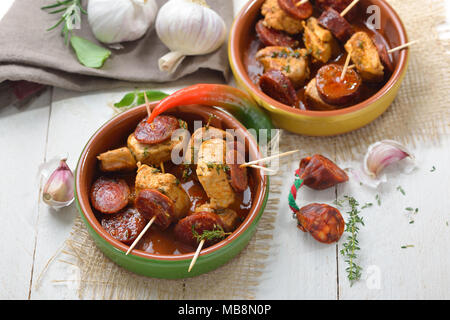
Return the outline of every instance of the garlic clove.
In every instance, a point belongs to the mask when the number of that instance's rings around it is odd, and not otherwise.
[[[414,160],[414,156],[401,144],[393,140],[384,140],[375,143],[369,146],[368,150],[364,158],[363,165],[363,169],[366,174],[375,179],[383,169],[392,164],[408,157]]]
[[[67,159],[61,159],[58,167],[51,175],[47,181],[43,189],[42,195],[42,199],[44,203],[53,208],[57,209],[68,206],[73,202],[74,198],[74,177],[72,172],[68,166],[66,162]]]

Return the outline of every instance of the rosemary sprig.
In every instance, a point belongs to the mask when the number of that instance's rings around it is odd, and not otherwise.
[[[217,240],[221,240],[231,234],[231,231],[230,233],[226,233],[220,225],[214,225],[214,226],[213,230],[204,230],[202,234],[200,235],[195,229],[196,225],[194,223],[192,226],[192,231],[191,229],[194,238],[196,238],[198,242],[202,241],[203,240],[212,241]]]
[[[81,21],[81,14],[87,14],[86,10],[82,8],[81,0],[67,0],[63,1],[57,1],[53,4],[41,7],[42,10],[48,10],[53,9],[47,13],[51,14],[55,14],[62,13],[61,17],[54,25],[47,29],[47,31],[53,30],[62,24],[62,28],[61,33],[64,38],[65,45],[68,45],[71,34],[72,36],[72,31],[80,25]]]
[[[343,249],[339,252],[346,258],[345,262],[347,262],[348,266],[346,269],[347,273],[347,276],[350,281],[350,285],[352,286],[354,282],[361,278],[361,273],[362,267],[357,264],[357,260],[358,256],[357,252],[360,251],[359,243],[357,238],[359,230],[359,225],[365,226],[362,217],[359,216],[360,211],[358,210],[359,206],[358,202],[355,198],[348,196],[343,196],[347,200],[350,207],[350,211],[347,211],[349,218],[347,222],[345,231],[349,233],[347,240],[343,245]]]

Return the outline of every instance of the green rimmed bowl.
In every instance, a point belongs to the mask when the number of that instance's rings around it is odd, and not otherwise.
[[[189,273],[187,270],[195,253],[176,255],[160,255],[134,249],[129,255],[125,255],[128,246],[116,240],[102,228],[91,207],[89,199],[89,191],[97,169],[97,161],[96,156],[101,153],[124,144],[128,135],[133,132],[138,123],[146,116],[146,106],[139,106],[116,116],[101,127],[90,139],[84,149],[79,159],[75,174],[75,194],[77,207],[90,235],[91,235],[99,249],[114,262],[124,268],[135,273],[150,277],[169,279],[174,279],[192,277],[214,270],[227,262],[238,254],[248,243],[255,232],[258,223],[265,208],[269,192],[269,180],[262,170],[253,169],[249,171],[253,179],[253,204],[247,217],[233,234],[215,245],[202,250],[194,268]],[[222,111],[207,106],[184,106],[173,109],[168,113],[183,119],[191,119],[207,121],[211,114],[215,115],[210,125],[223,129],[234,129],[245,137],[248,142],[248,151],[252,158],[256,159],[261,157],[256,141],[241,123],[233,117]]]

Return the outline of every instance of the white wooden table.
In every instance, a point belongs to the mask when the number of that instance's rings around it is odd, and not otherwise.
[[[382,206],[375,205],[363,211],[366,226],[360,232],[361,256],[360,264],[364,267],[363,279],[350,288],[345,272],[345,261],[339,253],[342,244],[325,246],[316,242],[308,235],[298,231],[290,216],[286,202],[281,206],[274,233],[274,251],[256,293],[257,299],[450,299],[450,293],[450,191],[450,136],[443,136],[439,145],[420,144],[413,150],[420,160],[418,169],[409,175],[391,173],[394,177],[378,191],[382,200]],[[44,277],[40,287],[36,288],[35,284],[46,263],[69,235],[77,212],[73,206],[56,214],[38,202],[39,182],[37,177],[38,165],[60,154],[68,153],[68,163],[73,169],[83,146],[95,130],[112,116],[113,112],[108,103],[115,101],[132,88],[83,94],[57,89],[48,90],[29,105],[19,109],[13,106],[0,109],[0,167],[2,171],[0,182],[0,212],[2,219],[0,226],[0,299],[77,299],[76,285],[56,285],[47,279],[67,279],[67,271],[60,268],[50,268]],[[338,188],[338,195],[351,194],[362,202],[375,202],[373,190],[359,187],[355,181]],[[203,75],[157,88],[169,92],[196,82],[223,82],[219,76]],[[335,196],[335,191],[313,192],[305,189],[301,195],[306,202],[319,201],[330,202]],[[419,208],[419,213],[414,216],[415,224],[410,224],[405,207]],[[1,0],[0,5],[0,17],[7,11],[13,0]],[[282,199],[287,198],[290,180],[283,188]],[[246,0],[234,0],[236,12]],[[401,185],[406,192],[406,197],[395,189]],[[403,250],[402,245],[415,245]],[[429,172],[434,165],[437,171]]]

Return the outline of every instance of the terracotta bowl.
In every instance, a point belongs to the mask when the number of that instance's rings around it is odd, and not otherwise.
[[[244,61],[248,45],[260,12],[261,7],[265,0],[252,0],[247,3],[237,16],[232,26],[229,41],[229,61],[238,84],[253,96],[257,103],[269,112],[275,125],[292,132],[314,136],[324,136],[340,134],[357,129],[371,122],[381,115],[391,104],[396,96],[406,72],[409,59],[409,50],[396,51],[392,56],[396,67],[389,80],[378,92],[368,99],[356,105],[334,111],[313,111],[297,109],[281,103],[264,94],[257,85],[253,83],[248,74]],[[406,31],[398,15],[385,0],[360,0],[361,12],[371,5],[377,5],[381,11],[381,27],[379,31],[386,39],[391,49],[408,42]]]
[[[172,279],[196,276],[212,270],[224,264],[238,254],[247,244],[254,233],[266,205],[269,183],[268,178],[262,171],[254,169],[249,171],[255,182],[252,190],[254,195],[253,204],[246,219],[232,235],[215,245],[202,250],[193,270],[189,274],[187,271],[194,254],[168,255],[153,254],[139,250],[134,250],[129,255],[125,255],[128,246],[118,241],[103,229],[94,214],[89,199],[89,191],[98,165],[96,156],[101,153],[124,144],[128,135],[133,132],[138,123],[146,116],[146,109],[144,105],[127,111],[110,120],[97,131],[86,145],[80,157],[75,174],[75,190],[76,202],[82,218],[87,227],[88,231],[102,252],[113,261],[124,268],[136,273],[151,277]],[[184,106],[180,108],[175,108],[168,113],[183,119],[202,120],[206,122],[212,113],[216,116],[210,124],[223,129],[237,129],[248,139],[248,152],[254,157],[260,157],[257,143],[242,125],[233,117],[219,110],[204,106]]]

